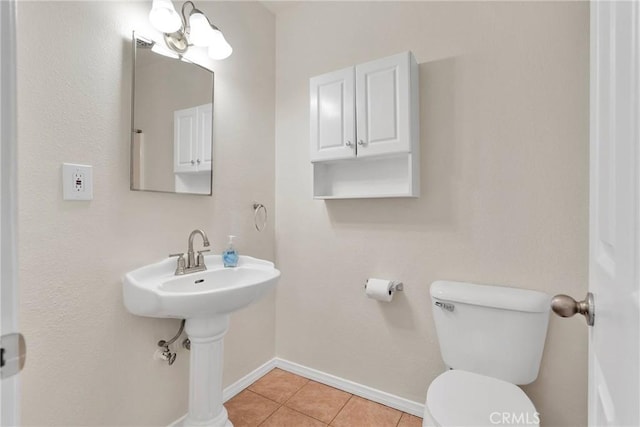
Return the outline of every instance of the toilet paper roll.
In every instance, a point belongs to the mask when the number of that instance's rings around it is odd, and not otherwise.
[[[386,302],[390,302],[392,300],[394,291],[393,293],[392,289],[393,285],[393,281],[384,279],[368,278],[366,286],[366,293],[367,297],[380,301]]]

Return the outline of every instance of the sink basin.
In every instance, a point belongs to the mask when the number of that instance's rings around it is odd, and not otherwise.
[[[227,314],[242,308],[258,300],[275,285],[280,273],[271,262],[247,256],[240,256],[238,266],[234,268],[225,268],[220,255],[209,255],[204,258],[207,270],[175,277],[176,258],[168,258],[160,262],[137,269],[126,274],[123,281],[124,302],[127,309],[132,313],[140,316],[170,318],[207,318],[217,315]]]

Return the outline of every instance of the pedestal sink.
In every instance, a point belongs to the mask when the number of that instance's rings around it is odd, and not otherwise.
[[[271,262],[247,256],[241,256],[237,268],[227,268],[223,266],[221,256],[210,255],[204,258],[208,270],[175,277],[176,259],[169,259],[137,269],[126,274],[123,280],[124,305],[133,314],[150,317],[186,319],[185,330],[191,342],[190,363],[189,412],[182,426],[232,427],[222,401],[222,372],[223,338],[229,328],[229,314],[262,298],[276,283],[280,273]]]

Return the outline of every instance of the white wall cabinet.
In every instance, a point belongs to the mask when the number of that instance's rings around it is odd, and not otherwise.
[[[310,79],[310,155],[314,170],[314,197],[322,199],[337,198],[416,197],[419,193],[419,139],[418,66],[411,52],[410,51],[314,77]]]
[[[212,161],[212,103],[181,110],[174,111],[174,173],[182,173],[210,172]]]

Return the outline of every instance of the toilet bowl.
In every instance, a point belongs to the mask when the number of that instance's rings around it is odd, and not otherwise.
[[[539,427],[539,415],[531,401],[523,391],[517,386],[508,382],[487,376],[460,370],[450,370],[437,377],[431,384],[427,393],[423,423],[423,427],[491,427],[495,426],[524,427]]]
[[[537,379],[548,325],[550,296],[542,292],[517,288],[448,281],[436,281],[431,286],[432,310],[442,358],[448,370],[436,378],[428,388],[422,427],[440,427],[539,426],[540,418],[535,406],[518,385],[529,384]]]

